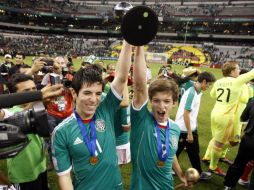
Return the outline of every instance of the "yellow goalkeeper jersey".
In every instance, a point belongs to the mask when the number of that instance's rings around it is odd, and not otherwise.
[[[250,72],[243,74],[236,78],[230,77],[224,77],[220,79],[215,82],[210,94],[212,98],[216,98],[216,102],[214,107],[213,109],[222,114],[235,114],[238,108],[238,106],[240,99],[240,97],[241,93],[242,95],[243,85],[248,82],[254,78],[254,70],[253,68]]]

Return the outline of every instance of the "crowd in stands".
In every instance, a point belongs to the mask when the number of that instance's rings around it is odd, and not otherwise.
[[[37,55],[39,51],[43,51],[50,55],[62,55],[85,56],[94,55],[97,57],[115,57],[113,51],[119,53],[119,50],[113,49],[112,45],[114,41],[110,40],[100,39],[89,39],[77,37],[78,38],[73,38],[66,36],[44,36],[46,35],[41,36],[19,37],[20,38],[6,37],[0,34],[0,39],[1,49],[0,54],[8,53],[14,55],[17,51],[21,50],[26,55]],[[226,47],[218,45],[204,45],[196,44],[190,46],[192,46],[201,48],[204,54],[211,65],[216,65],[221,66],[225,61],[230,60],[239,60],[244,68],[247,60],[253,59],[254,51],[253,53],[253,48],[246,46],[236,48]],[[164,53],[170,51],[174,47],[172,42],[170,43],[161,42],[157,40],[148,45],[147,52],[160,53]],[[176,53],[170,58],[175,60],[176,56],[181,58],[186,58],[186,55],[192,52],[183,52],[178,51],[176,55]],[[187,57],[192,59],[200,59],[192,55]]]
[[[50,55],[55,55],[53,54],[62,55],[71,54],[76,56],[80,55],[85,56],[91,55],[95,55],[99,57],[108,57],[112,54],[109,47],[111,44],[110,40],[89,40],[85,38],[73,38],[65,36],[59,36],[55,35],[47,36],[41,36],[21,38],[5,38],[1,35],[0,41],[2,49],[6,52],[13,54],[19,50],[21,50],[27,55],[35,55],[39,53],[37,52],[44,51]]]
[[[232,6],[225,3],[223,4],[202,4],[202,1],[198,4],[192,5],[187,5],[167,4],[163,2],[156,2],[153,4],[146,4],[149,6],[160,16],[166,17],[175,16],[202,16],[213,17],[227,15],[231,14],[254,15],[251,11],[251,6],[246,5],[237,7],[236,5]],[[103,9],[97,4],[87,4],[86,2],[82,2],[58,1],[51,1],[49,2],[33,0],[34,1],[28,0],[23,1],[9,0],[4,0],[1,4],[12,7],[31,10],[31,9],[41,11],[57,13],[87,14],[96,15],[108,15],[106,14],[112,15],[114,5],[107,5],[109,4],[104,5]]]

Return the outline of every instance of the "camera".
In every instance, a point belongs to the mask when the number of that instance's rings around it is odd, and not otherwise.
[[[42,137],[50,137],[50,128],[45,108],[42,102],[38,102],[34,104],[33,109],[31,109],[16,113],[12,116],[11,116],[4,120],[0,121],[0,159],[10,158],[15,156],[29,144],[29,140],[26,134],[32,133],[37,134]]]
[[[61,79],[60,75],[53,73],[51,73],[49,74],[50,80],[51,85],[60,84],[62,83],[64,87],[69,88],[71,87],[72,81],[71,81],[64,77],[65,78]]]
[[[20,129],[24,134],[33,133],[37,134],[42,137],[47,137],[50,135],[49,130],[49,126],[47,117],[47,113],[44,106],[42,102],[38,102],[34,104],[32,109],[31,109],[16,113],[14,115],[7,118],[1,121],[0,122],[0,123],[11,124],[9,125],[19,126]]]
[[[39,60],[42,61],[46,63],[45,66],[40,70],[44,73],[47,73],[52,72],[53,64],[54,64],[54,60],[50,58],[43,58]]]
[[[54,73],[50,73],[49,76],[49,78],[51,85],[60,84],[61,82],[60,75]]]

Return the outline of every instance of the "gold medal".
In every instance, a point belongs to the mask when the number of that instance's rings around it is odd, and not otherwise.
[[[157,166],[161,168],[162,167],[164,167],[165,163],[164,161],[158,160],[157,162]]]
[[[89,161],[90,161],[91,166],[92,165],[96,165],[98,161],[98,157],[96,156],[91,156]]]

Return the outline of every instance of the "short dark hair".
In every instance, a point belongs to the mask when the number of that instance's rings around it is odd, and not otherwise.
[[[17,92],[17,88],[16,85],[22,82],[29,81],[27,80],[32,80],[33,82],[33,78],[31,76],[21,73],[16,73],[15,75],[14,73],[8,81],[7,86],[9,90],[10,93],[14,93]]]
[[[198,76],[198,77],[197,81],[201,83],[203,80],[206,80],[206,82],[215,82],[216,80],[213,74],[209,72],[203,71],[205,72],[201,72]]]
[[[166,92],[171,93],[173,101],[176,102],[178,101],[179,90],[178,86],[174,80],[173,79],[167,80],[169,79],[157,79],[151,83],[148,90],[149,98],[151,101],[153,97],[157,92]]]
[[[25,54],[23,52],[19,51],[18,51],[15,56],[18,55],[22,55],[22,58],[25,59]]]
[[[104,89],[104,85],[101,72],[101,68],[98,66],[94,64],[91,64],[84,68],[82,68],[79,70],[77,72],[74,76],[73,80],[72,81],[72,86],[77,95],[78,95],[79,92],[82,86],[82,85],[87,84],[88,86],[93,84],[97,82],[98,82],[103,85],[102,86]]]

